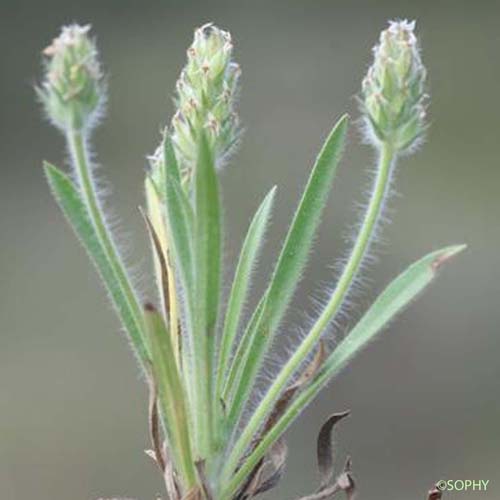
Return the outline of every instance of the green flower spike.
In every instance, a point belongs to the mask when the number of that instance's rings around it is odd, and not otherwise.
[[[239,134],[238,117],[234,110],[240,72],[240,66],[231,60],[233,48],[230,34],[211,24],[206,24],[195,31],[194,40],[187,52],[188,61],[177,83],[177,94],[175,100],[177,110],[172,121],[172,138],[182,173],[189,176],[193,169],[202,131],[206,133],[210,148],[213,152],[217,165],[220,166],[225,160],[237,141]]]
[[[104,99],[104,85],[95,43],[88,35],[91,25],[81,26],[74,24],[62,28],[60,35],[43,52],[45,59],[45,79],[42,84],[37,90],[39,96],[51,121],[60,129],[64,131],[68,129],[81,130],[95,123],[100,113]]]
[[[363,82],[362,89],[362,108],[370,139],[377,144],[381,142],[389,142],[396,151],[407,150],[416,144],[425,131],[425,88],[426,70],[422,63],[417,39],[414,33],[415,22],[401,21],[391,21],[388,28],[381,33],[379,44],[374,47],[374,60]]]

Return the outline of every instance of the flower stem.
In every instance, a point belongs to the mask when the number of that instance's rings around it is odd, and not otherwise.
[[[140,360],[144,366],[150,358],[145,337],[145,327],[140,306],[138,300],[127,275],[120,257],[108,231],[91,176],[90,163],[84,133],[80,130],[67,130],[66,139],[77,177],[78,183],[92,222],[118,282],[124,293],[140,335],[132,335],[131,340]]]
[[[308,334],[281,370],[270,387],[238,439],[232,448],[223,471],[223,477],[228,479],[236,469],[236,465],[265,421],[273,406],[285,388],[290,378],[311,352],[330,322],[339,310],[352,284],[366,254],[378,220],[380,216],[389,187],[392,168],[395,162],[395,150],[387,143],[383,143],[380,150],[377,172],[370,200],[358,235],[348,260],[328,303]],[[245,477],[244,466],[238,470],[238,477]]]

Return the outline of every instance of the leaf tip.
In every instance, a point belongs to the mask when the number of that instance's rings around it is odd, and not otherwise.
[[[48,161],[47,160],[43,160],[42,165],[42,167],[45,172],[45,173],[49,173],[51,171],[57,170],[57,167],[56,167]]]
[[[350,115],[348,113],[344,113],[343,116],[342,114],[339,120],[339,123],[347,123],[350,119]]]
[[[338,119],[338,120],[335,127],[337,129],[342,129],[342,132],[345,134],[347,130],[349,123],[350,118],[349,114],[345,113]]]
[[[265,197],[265,199],[262,205],[271,206],[274,204],[274,201],[277,190],[277,185],[273,185],[271,189],[268,192]]]
[[[436,272],[443,264],[447,262],[456,255],[463,251],[467,248],[467,244],[462,244],[458,245],[454,245],[447,248],[438,254],[434,260],[431,265],[433,271]]]

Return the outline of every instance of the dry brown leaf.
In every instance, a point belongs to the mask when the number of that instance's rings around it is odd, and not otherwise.
[[[254,491],[253,496],[263,493],[272,489],[278,484],[284,472],[288,450],[286,442],[282,439],[278,439],[271,449],[267,456],[267,459],[272,469],[272,471],[267,477],[263,478]],[[265,477],[263,473],[261,477]]]
[[[333,465],[334,461],[332,442],[332,434],[334,426],[340,421],[349,415],[350,411],[345,411],[346,412],[332,414],[325,422],[321,428],[317,440],[317,460],[320,477],[320,489],[322,489],[329,485],[334,475]]]
[[[347,458],[342,472],[333,483],[331,483],[333,476],[333,464],[334,460],[333,456],[331,435],[335,424],[349,415],[349,411],[331,415],[323,425],[318,435],[317,444],[317,453],[318,465],[320,473],[320,485],[318,489],[315,493],[300,498],[299,500],[324,500],[333,498],[338,492],[344,492],[347,500],[353,500],[355,493],[355,483],[351,473],[352,467],[352,463],[350,457]]]
[[[284,469],[286,457],[286,444],[280,438],[271,448],[268,454],[258,462],[237,495],[235,496],[235,500],[242,500],[249,498],[261,492],[269,490],[277,484],[282,475]],[[292,399],[300,388],[312,378],[320,367],[326,356],[326,350],[323,342],[320,341],[318,348],[313,359],[306,367],[303,372],[295,382],[287,388],[278,400],[268,418],[259,437],[254,440],[251,447],[253,450],[258,444],[262,436],[266,434],[276,423],[284,412]],[[263,469],[266,464],[266,459],[273,461],[273,456],[279,457],[279,462],[272,473],[265,479],[262,478]],[[272,451],[275,445],[278,452]]]
[[[165,458],[164,481],[169,500],[180,500],[181,496],[179,487],[178,483],[176,479],[172,461],[167,451],[166,443],[164,443],[163,450],[163,455]]]
[[[199,478],[201,482],[201,486],[204,500],[211,500],[214,498],[212,493],[208,479],[205,472],[205,460],[200,460],[195,463]]]
[[[148,378],[149,392],[148,418],[150,439],[152,444],[154,453],[153,457],[162,473],[165,471],[165,458],[163,454],[159,421],[157,387],[155,379],[152,372]]]
[[[245,500],[251,497],[255,489],[257,484],[261,482],[261,477],[264,466],[265,456],[258,461],[258,462],[249,475],[236,495],[235,495],[233,500]]]
[[[353,500],[355,492],[355,484],[350,472],[343,472],[337,479],[335,483],[314,494],[302,497],[298,500],[325,500],[333,498],[337,493],[344,492],[346,496],[347,500]]]
[[[442,497],[442,491],[436,486],[428,492],[428,500],[440,500]]]
[[[285,467],[288,448],[284,440],[280,437],[273,445],[269,451],[258,463],[241,488],[239,492],[234,498],[234,500],[244,500],[252,498],[273,488],[277,485],[282,476]]]
[[[182,498],[182,500],[204,500],[203,497],[203,493],[199,486],[193,486]]]

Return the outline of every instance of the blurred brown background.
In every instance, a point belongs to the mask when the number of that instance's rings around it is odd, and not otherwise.
[[[500,170],[499,159],[500,3],[491,1],[326,1],[151,1],[1,0],[0,5],[0,172],[0,499],[5,500],[84,500],[113,495],[150,499],[162,488],[157,472],[142,451],[147,446],[146,393],[116,320],[92,267],[51,198],[40,168],[42,159],[65,164],[62,138],[42,120],[32,87],[40,73],[40,53],[64,22],[92,23],[110,76],[109,114],[96,134],[95,147],[103,174],[113,187],[110,202],[121,220],[130,257],[146,295],[152,291],[145,232],[136,208],[141,202],[145,155],[155,148],[161,127],[172,113],[171,94],[195,26],[211,20],[234,33],[236,56],[244,71],[240,110],[246,131],[240,152],[223,174],[225,214],[228,225],[227,262],[228,278],[247,223],[259,200],[272,184],[279,184],[276,215],[255,290],[261,290],[315,154],[334,120],[345,110],[358,117],[354,98],[371,57],[370,50],[389,17],[416,18],[430,77],[432,127],[426,144],[419,153],[401,162],[397,178],[398,194],[390,203],[392,223],[384,228],[385,245],[377,252],[380,262],[365,273],[370,285],[353,300],[358,316],[374,295],[405,266],[428,251],[450,243],[468,242],[469,250],[446,268],[436,284],[335,380],[289,432],[290,460],[284,482],[269,498],[286,499],[310,492],[316,487],[315,439],[321,423],[332,412],[350,408],[353,416],[339,427],[336,439],[340,458],[352,454],[361,500],[419,500],[437,479],[490,479],[488,492],[451,493],[445,498],[500,498],[499,378],[500,266]],[[349,143],[308,271],[288,320],[300,323],[314,310],[311,299],[332,280],[331,264],[346,251],[344,236],[356,219],[355,205],[363,199],[373,152],[361,143],[356,127],[352,127]]]

